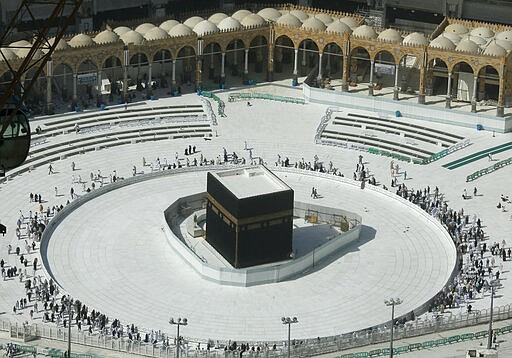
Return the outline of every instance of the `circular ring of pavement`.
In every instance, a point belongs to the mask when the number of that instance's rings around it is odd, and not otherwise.
[[[177,198],[206,190],[206,168],[163,176],[151,176],[104,193],[79,205],[71,205],[62,221],[58,220],[45,237],[44,247],[41,251],[46,270],[67,293],[124,324],[133,323],[141,327],[172,332],[168,317],[187,317],[190,323],[182,330],[183,336],[201,339],[268,341],[285,339],[286,331],[281,322],[281,316],[296,316],[300,322],[293,327],[293,337],[300,338],[338,335],[388,322],[390,313],[383,300],[399,296],[404,302],[395,308],[397,317],[421,306],[441,290],[453,271],[456,260],[455,248],[447,232],[425,212],[404,200],[379,188],[368,186],[362,191],[356,182],[335,176],[295,170],[273,170],[295,191],[295,200],[345,209],[362,215],[361,239],[342,251],[343,255],[299,278],[283,282],[250,287],[224,286],[201,279],[171,248],[162,230],[164,210]],[[317,187],[322,199],[310,199],[311,186]]]

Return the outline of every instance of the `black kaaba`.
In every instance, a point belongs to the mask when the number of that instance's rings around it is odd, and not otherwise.
[[[285,260],[289,259],[292,252],[292,232],[294,191],[264,166],[257,166],[227,170],[207,174],[206,240],[215,249],[235,268],[242,268]]]

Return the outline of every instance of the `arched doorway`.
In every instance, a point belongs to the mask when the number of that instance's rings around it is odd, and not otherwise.
[[[319,49],[317,45],[313,40],[309,39],[305,39],[300,43],[298,48],[299,64],[299,72],[300,76],[306,76],[304,82],[312,86],[317,86],[318,84],[317,78],[321,80],[322,76],[322,70],[319,66]]]
[[[73,87],[74,83],[73,76],[74,76],[72,68],[68,64],[64,63],[60,63],[54,68],[53,72],[52,81],[53,81],[52,88],[52,92],[55,93],[54,99],[60,98],[64,102],[69,102],[72,100],[73,92]]]
[[[287,74],[282,78],[289,78],[289,73],[293,73],[293,67],[294,55],[295,47],[292,40],[286,35],[282,35],[277,38],[275,42],[274,66],[274,72],[279,74],[283,73]]]
[[[265,70],[268,60],[268,48],[267,41],[265,37],[260,35],[252,39],[250,44],[249,51],[249,63],[252,67],[253,72],[251,71],[252,75],[249,77],[256,77]],[[261,78],[252,78],[257,82],[259,82]]]
[[[242,40],[236,39],[231,41],[228,45],[226,49],[225,66],[225,71],[232,76],[237,77],[242,75],[243,71],[244,60],[245,52],[244,53],[245,46]]]
[[[147,87],[148,76],[149,68],[149,63],[148,58],[145,53],[140,53],[140,52],[131,56],[129,63],[128,76],[129,80],[128,87],[129,90],[134,88],[131,86],[135,86],[136,91],[141,91]]]
[[[196,54],[194,48],[190,46],[185,46],[179,50],[177,55],[176,62],[176,71],[177,85],[179,90],[182,84],[187,84],[194,83],[195,79],[195,66]]]
[[[484,104],[493,106],[497,106],[498,99],[499,95],[499,72],[492,66],[488,65],[482,68],[481,68],[478,74],[478,99],[485,102]]]
[[[207,72],[208,80],[209,80],[216,84],[220,84],[221,68],[221,58],[222,54],[221,47],[218,43],[210,43],[204,47],[203,52],[203,74]],[[207,87],[212,87],[211,85]],[[203,79],[204,82],[204,76]]]
[[[79,102],[85,109],[90,105],[90,101],[94,99],[99,100],[98,71],[97,65],[90,60],[86,60],[78,66],[77,72],[76,91],[76,96]]]
[[[116,56],[111,56],[106,59],[103,64],[103,69],[102,78],[107,79],[110,83],[108,89],[103,86],[102,90],[110,93],[108,95],[111,103],[114,95],[120,95],[123,87],[122,81],[123,79],[123,69],[121,59]]]
[[[170,85],[169,80],[172,74],[172,60],[171,51],[164,49],[160,49],[162,50],[157,51],[153,57],[152,64],[152,76],[154,80],[156,80],[154,87],[168,88]]]
[[[46,101],[46,77],[44,72],[42,71],[36,81],[32,86],[29,92],[25,94],[25,99],[24,104],[26,108],[32,115],[43,114]],[[23,91],[27,90],[30,83],[34,77],[37,70],[35,68],[31,68],[26,74],[23,83]]]
[[[349,91],[352,87],[352,91],[359,91],[366,90],[368,85],[373,79],[373,75],[371,72],[371,64],[369,52],[365,48],[361,47],[356,47],[351,51],[350,58],[350,67],[349,86]],[[373,90],[371,90],[371,94],[373,94]]]
[[[373,81],[369,82],[374,84],[374,91],[383,91],[380,93],[386,93],[385,89],[395,88],[395,80],[397,80],[397,74],[398,74],[396,65],[395,60],[392,54],[386,50],[382,50],[375,54],[374,61],[374,76]],[[396,82],[396,87],[398,84]]]

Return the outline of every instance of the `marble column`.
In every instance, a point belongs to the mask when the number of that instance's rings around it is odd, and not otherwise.
[[[448,73],[447,88],[446,101],[445,108],[450,109],[451,107],[451,94],[452,78],[452,74],[450,70]]]
[[[374,91],[373,84],[373,80],[374,64],[374,60],[370,60],[370,73],[369,86],[369,90],[368,94],[369,96],[373,96]]]

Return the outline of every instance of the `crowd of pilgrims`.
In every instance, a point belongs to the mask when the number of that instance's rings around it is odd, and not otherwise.
[[[456,246],[458,254],[458,272],[448,284],[432,300],[429,308],[431,312],[443,313],[445,309],[460,307],[465,304],[468,313],[472,313],[472,301],[479,296],[483,298],[483,293],[490,289],[491,284],[498,283],[502,269],[502,262],[511,259],[512,249],[506,247],[506,241],[495,242],[491,245],[486,242],[481,220],[475,215],[471,216],[462,209],[456,210],[449,208],[436,186],[432,193],[429,186],[421,190],[409,190],[405,184],[400,184],[397,189],[396,194],[419,206],[439,221],[447,230]]]
[[[43,322],[51,322],[61,327],[65,327],[73,321],[77,330],[104,335],[165,346],[170,345],[169,336],[157,330],[141,330],[133,324],[123,324],[117,319],[110,319],[107,315],[89,307],[77,299],[70,298],[72,308],[70,317],[68,311],[68,296],[60,294],[58,286],[52,281],[37,275],[38,263],[35,257],[30,265],[27,257],[35,250],[41,239],[42,233],[52,217],[65,207],[63,205],[45,206],[41,195],[30,193],[30,202],[36,203],[38,209],[33,212],[29,211],[26,215],[20,210],[16,233],[19,242],[25,241],[24,253],[19,245],[14,249],[8,244],[8,253],[19,256],[20,266],[7,267],[3,259],[0,263],[4,280],[17,277],[24,286],[26,296],[19,299],[13,307],[13,314],[20,314],[27,309],[29,317],[33,320],[34,314],[41,314]],[[470,216],[462,209],[458,211],[449,208],[438,188],[431,191],[430,186],[420,190],[409,189],[404,183],[398,184],[399,167],[391,165],[392,180],[391,186],[396,188],[396,194],[419,206],[440,221],[450,234],[460,254],[470,254],[465,256],[459,255],[458,273],[453,279],[432,301],[429,311],[442,312],[446,308],[458,307],[464,302],[469,302],[489,286],[491,280],[500,278],[500,270],[495,270],[497,257],[504,261],[511,258],[511,248],[505,249],[505,242],[489,245],[485,241],[480,219]],[[332,174],[343,177],[343,173],[330,162],[326,164],[315,155],[312,162],[303,159],[291,164],[289,157],[282,159],[279,154],[275,165]],[[360,155],[353,177],[356,180],[376,185],[377,181]],[[234,164],[245,164],[236,153],[230,154],[223,147],[223,152],[216,160],[209,161],[201,154],[200,165],[209,165],[227,162]],[[239,345],[235,342],[230,342],[223,347],[228,350],[258,351],[262,349],[276,349],[275,345],[271,347],[264,343],[251,347],[247,344]],[[190,146],[185,149],[186,156],[197,153],[196,148]],[[161,167],[158,157],[154,166],[143,159],[143,166]],[[168,169],[191,165],[188,160],[182,166],[179,160]],[[203,348],[209,349],[218,343],[208,342]],[[184,346],[188,343],[180,337],[180,345]],[[135,165],[132,170],[133,175],[138,174]],[[467,311],[471,313],[471,305],[467,304]],[[408,319],[415,319],[413,313]],[[31,266],[32,272],[26,272]],[[250,160],[254,161],[250,152]],[[383,184],[384,189],[389,189]]]

